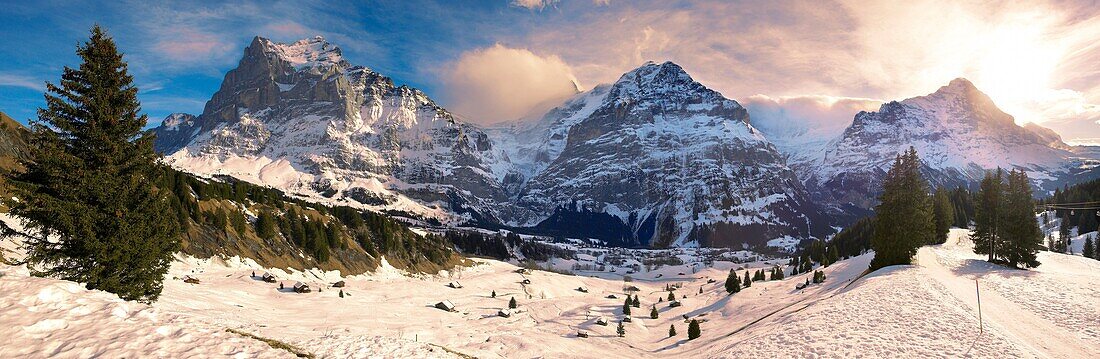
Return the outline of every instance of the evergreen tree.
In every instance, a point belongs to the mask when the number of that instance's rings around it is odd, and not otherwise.
[[[675,296],[674,292],[670,291],[669,290],[667,299],[670,301],[674,301],[675,300]]]
[[[745,274],[742,284],[743,288],[747,288],[751,287],[752,281],[749,275],[749,271],[746,271]]]
[[[675,337],[677,333],[675,328],[674,324],[670,325],[670,326],[668,334],[669,334],[669,337]]]
[[[12,215],[22,218],[24,226],[33,237],[26,242],[27,254],[25,260],[34,274],[84,283],[87,288],[112,292],[124,299],[151,302],[158,298],[174,251],[178,250],[179,221],[166,196],[172,192],[154,188],[155,182],[165,170],[158,162],[153,147],[154,135],[142,131],[148,117],[142,115],[132,77],[112,38],[96,24],[88,41],[78,46],[76,52],[83,62],[76,70],[65,66],[59,86],[47,82],[46,108],[38,110],[38,119],[31,122],[30,161],[23,163],[25,170],[12,173],[9,178],[13,188],[6,201]]]
[[[651,310],[650,315],[651,319],[658,319],[659,314],[655,306],[655,305],[651,307]]]
[[[514,309],[518,307],[518,304],[515,298],[513,297],[511,297],[509,301],[508,306],[510,309]]]
[[[632,301],[632,306],[636,308],[640,308],[640,300],[638,295],[635,295]]]
[[[1091,237],[1086,237],[1085,239],[1084,246],[1082,251],[1082,255],[1087,258],[1096,258],[1096,250],[1093,242]]]
[[[1081,210],[1078,219],[1078,235],[1082,234],[1097,231],[1098,224],[1096,217],[1098,212],[1091,210]]]
[[[255,224],[257,235],[263,239],[273,239],[277,231],[277,224],[273,215],[267,211],[261,211],[258,215]]]
[[[339,296],[340,298],[344,298],[344,293],[342,289],[339,292]]]
[[[980,189],[976,196],[975,207],[974,230],[972,236],[975,254],[988,254],[988,261],[992,262],[997,258],[999,243],[1000,231],[998,227],[1001,219],[1000,211],[1003,206],[1002,172],[999,168],[995,173],[987,173],[981,182]]]
[[[927,189],[927,184],[920,175],[920,161],[914,148],[910,147],[906,153],[896,157],[894,165],[888,172],[884,180],[882,193],[879,197],[880,204],[875,207],[876,219],[875,223],[876,227],[871,243],[876,254],[871,263],[871,269],[876,269],[891,265],[909,264],[918,247],[931,242],[934,235],[931,204]]]
[[[699,338],[701,335],[701,331],[699,323],[696,319],[692,319],[689,323],[688,334],[688,339],[693,340]]]
[[[622,321],[620,321],[616,329],[616,332],[619,337],[624,337],[626,333],[625,328]]]
[[[954,208],[951,202],[949,193],[944,187],[938,187],[933,196],[933,214],[935,226],[935,233],[934,244],[942,244],[946,242],[947,237],[950,228],[955,220]]]
[[[730,294],[736,293],[740,291],[740,280],[734,271],[731,269],[725,282],[725,290]]]
[[[496,294],[494,289],[491,293],[491,298],[496,298],[497,295]]]
[[[629,295],[628,294],[622,307],[623,316],[624,315],[628,316],[631,315],[631,307],[632,303],[631,296]]]
[[[1030,185],[1026,172],[1014,170],[1008,176],[1008,183],[1004,199],[1003,218],[1002,222],[1004,246],[1003,256],[1010,266],[1017,267],[1021,265],[1031,268],[1036,267],[1040,264],[1036,258],[1036,254],[1042,244],[1042,235],[1033,210],[1034,207]]]

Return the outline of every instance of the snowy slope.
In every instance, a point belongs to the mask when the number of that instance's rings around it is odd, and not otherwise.
[[[541,357],[599,358],[698,357],[888,357],[893,358],[970,357],[974,358],[1093,357],[1100,355],[1100,308],[1095,305],[1100,277],[1100,262],[1072,256],[1040,252],[1041,267],[1028,272],[987,265],[975,256],[963,230],[953,230],[948,244],[921,248],[916,265],[889,267],[861,277],[872,254],[846,259],[823,269],[827,282],[796,290],[811,274],[802,274],[779,281],[758,282],[736,294],[726,295],[721,285],[731,264],[723,261],[690,275],[659,278],[644,272],[628,285],[640,287],[641,308],[634,308],[625,338],[614,335],[623,300],[624,281],[541,272],[517,273],[514,265],[483,259],[477,265],[431,276],[410,276],[384,265],[375,273],[345,278],[336,272],[265,270],[248,259],[204,260],[181,257],[172,265],[162,299],[152,307],[120,302],[105,293],[84,290],[74,283],[27,277],[21,267],[0,265],[0,301],[8,309],[0,313],[0,334],[16,339],[18,352],[41,357],[60,347],[59,357],[73,357],[102,352],[104,356],[191,355],[283,356],[256,342],[229,335],[219,328],[230,328],[289,343],[321,357],[457,357],[457,353],[484,358]],[[321,291],[300,295],[250,276],[270,271],[287,287],[299,280]],[[686,317],[701,320],[702,338],[686,341]],[[981,286],[984,333],[979,335],[974,280]],[[514,296],[520,306],[509,319],[496,315]],[[665,285],[682,285],[675,293],[682,306],[669,307]],[[432,306],[443,299],[454,303],[458,312],[445,312]],[[187,274],[200,279],[202,284],[187,284],[178,279]],[[680,267],[668,266],[660,272],[685,271],[693,262]],[[750,271],[771,266],[757,261],[746,265]],[[344,296],[330,284],[345,279]],[[674,324],[679,335],[669,339],[666,331]],[[120,335],[126,342],[103,340],[107,335]],[[658,308],[659,319],[649,318],[650,306]],[[595,324],[598,317],[607,318],[609,326]],[[457,289],[446,286],[454,280],[464,285]],[[588,332],[589,338],[577,338],[577,331]],[[741,277],[747,269],[734,268]]]

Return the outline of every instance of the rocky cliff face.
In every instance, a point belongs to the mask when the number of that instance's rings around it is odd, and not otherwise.
[[[513,170],[505,157],[479,129],[459,122],[419,90],[405,86],[396,86],[390,78],[343,60],[340,49],[319,37],[282,45],[257,36],[247,48],[237,68],[227,73],[221,87],[199,116],[172,115],[155,131],[158,135],[157,149],[167,155],[168,162],[185,170],[206,175],[223,174],[276,187],[319,200],[352,203],[376,209],[398,210],[445,221],[497,216],[494,203],[508,201],[502,184],[508,181]]]
[[[694,81],[681,67],[669,61],[663,64],[649,63],[622,76],[618,81],[579,95],[543,116],[538,122],[515,131],[519,137],[539,139],[533,144],[509,148],[512,155],[530,177],[516,197],[516,206],[531,210],[533,218],[519,218],[519,224],[538,223],[538,227],[552,231],[564,231],[568,228],[601,228],[600,236],[623,245],[677,246],[688,245],[736,246],[758,243],[781,236],[806,236],[825,233],[828,226],[774,146],[748,123],[748,114],[741,105]]]

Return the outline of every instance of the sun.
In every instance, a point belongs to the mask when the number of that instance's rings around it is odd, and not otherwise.
[[[972,80],[985,92],[1006,112],[1015,116],[1018,123],[1041,122],[1040,112],[1033,106],[1049,95],[1053,75],[1062,56],[1062,52],[1057,43],[1049,37],[1044,25],[1037,21],[1021,21],[998,26],[983,36],[977,60],[973,67],[974,72]]]

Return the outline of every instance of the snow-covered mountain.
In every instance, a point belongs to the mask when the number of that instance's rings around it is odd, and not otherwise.
[[[1081,159],[1054,132],[1036,125],[1025,127],[1017,125],[1012,116],[1001,111],[990,98],[968,81],[960,78],[952,81],[931,94],[883,104],[877,112],[860,112],[842,134],[812,155],[791,156],[792,160],[802,158],[791,165],[804,174],[806,186],[815,194],[815,199],[841,207],[868,209],[874,204],[878,184],[897,154],[911,146],[916,148],[924,164],[923,174],[934,185],[958,186],[972,184],[984,176],[986,170],[995,168],[1024,169],[1039,187],[1061,184],[1069,176],[1081,175]]]
[[[626,245],[678,246],[691,245],[738,246],[784,236],[804,237],[825,232],[828,225],[773,145],[748,123],[748,113],[743,106],[694,81],[679,65],[669,62],[659,64],[650,62],[621,76],[614,84],[598,86],[571,99],[534,122],[518,125],[508,131],[513,139],[503,141],[517,167],[529,178],[516,196],[516,205],[529,210],[533,217],[517,218],[517,225],[534,225],[554,233],[579,229],[589,231],[586,235],[614,240]]]
[[[172,114],[156,130],[158,148],[175,167],[203,175],[228,175],[323,201],[345,203],[381,210],[395,210],[448,223],[529,228],[540,233],[597,238],[620,245],[729,245],[762,244],[769,239],[787,236],[802,238],[827,232],[828,224],[774,146],[748,123],[745,107],[696,82],[675,63],[648,63],[624,75],[616,82],[583,92],[545,114],[505,129],[483,130],[461,122],[421,92],[406,86],[395,86],[392,80],[367,68],[347,63],[339,49],[319,37],[282,45],[257,36],[246,50],[237,68],[228,72],[222,85],[200,115]]]
[[[228,72],[220,88],[199,116],[179,114],[170,116],[154,131],[158,134],[157,149],[166,155],[169,163],[184,170],[205,175],[225,174],[321,200],[357,204],[370,208],[402,211],[446,221],[494,216],[508,208],[493,205],[508,200],[503,184],[509,183],[515,172],[505,156],[480,129],[460,122],[416,88],[395,85],[391,79],[362,66],[353,66],[342,57],[340,49],[319,37],[282,45],[257,36],[247,48],[237,68]]]

